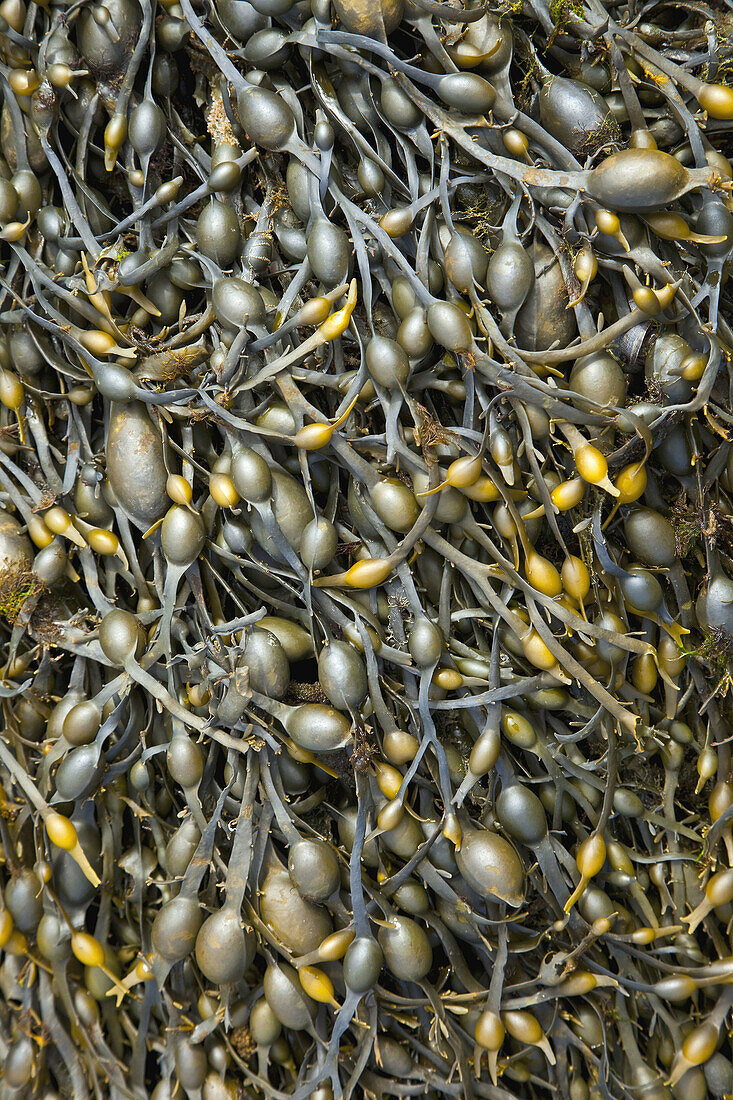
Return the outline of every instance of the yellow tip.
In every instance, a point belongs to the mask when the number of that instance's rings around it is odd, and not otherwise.
[[[350,284],[346,303],[342,308],[336,311],[321,324],[317,330],[325,340],[330,341],[334,340],[343,334],[347,329],[357,301],[357,283],[354,278]]]
[[[589,881],[587,877],[583,876],[575,889],[566,902],[563,908],[565,913],[569,913],[583,893]]]
[[[87,879],[95,888],[101,886],[101,881],[88,860],[79,842],[68,853],[80,868]]]

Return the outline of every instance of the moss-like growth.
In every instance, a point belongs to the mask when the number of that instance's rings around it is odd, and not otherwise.
[[[233,1048],[239,1057],[246,1062],[253,1057],[257,1049],[257,1045],[254,1041],[248,1028],[244,1025],[233,1029],[231,1036],[231,1043]]]
[[[714,628],[705,634],[699,645],[692,649],[683,651],[685,656],[694,658],[723,673],[727,672],[733,658],[733,637],[721,629]]]
[[[494,192],[487,188],[470,188],[466,187],[461,190],[459,197],[462,209],[454,215],[454,221],[468,222],[475,237],[482,242],[489,252],[493,249],[489,242],[497,239],[498,229],[504,213],[504,203]]]
[[[420,422],[413,428],[413,437],[417,446],[421,449],[424,458],[428,465],[433,465],[436,460],[434,453],[430,451],[430,448],[449,443],[451,434],[419,403],[415,403],[415,413]]]
[[[552,0],[549,7],[549,15],[558,33],[568,26],[569,23],[575,18],[581,20],[585,20],[585,11],[582,3],[578,0]]]
[[[678,554],[681,558],[685,557],[700,540],[702,529],[700,517],[696,509],[692,508],[684,492],[673,503],[670,510],[670,517],[675,533],[676,549]]]
[[[11,625],[17,624],[27,599],[38,595],[44,590],[44,586],[31,570],[24,566],[13,566],[0,573],[0,615]]]
[[[558,35],[564,32],[569,25],[576,20],[585,21],[585,12],[581,0],[552,0],[549,9],[549,14],[554,26],[554,30],[548,38],[544,53],[550,49]]]
[[[618,146],[621,141],[621,130],[614,116],[609,113],[596,129],[589,133],[585,134],[578,147],[578,153],[589,155],[594,155],[607,146]]]

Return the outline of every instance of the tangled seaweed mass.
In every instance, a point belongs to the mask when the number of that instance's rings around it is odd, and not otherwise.
[[[3,0],[0,4],[0,703],[0,1097],[4,1100],[330,1100],[393,1097],[596,1100],[720,1100],[733,1094],[733,736],[733,308],[728,281],[733,225],[733,6],[705,0],[519,0],[501,7],[447,0]]]

